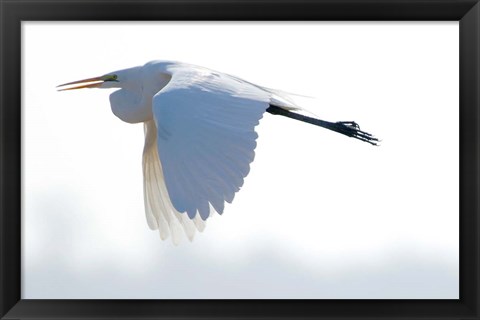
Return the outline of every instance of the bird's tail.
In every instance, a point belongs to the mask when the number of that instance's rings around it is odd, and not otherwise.
[[[352,121],[338,122],[330,122],[314,118],[290,111],[274,105],[270,104],[269,108],[266,109],[266,111],[274,115],[281,115],[290,118],[313,124],[345,135],[368,143],[372,145],[378,145],[379,140],[372,135],[366,132],[360,130],[360,128],[358,124]]]

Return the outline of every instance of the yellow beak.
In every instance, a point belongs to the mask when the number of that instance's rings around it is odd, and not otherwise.
[[[92,78],[76,81],[63,84],[57,86],[57,88],[67,86],[71,86],[71,87],[58,89],[58,91],[62,91],[78,89],[87,88],[99,88],[104,81],[104,77],[95,77],[93,78]],[[75,85],[77,86],[72,86],[70,85]]]

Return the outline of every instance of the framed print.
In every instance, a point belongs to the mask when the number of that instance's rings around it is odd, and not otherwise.
[[[353,1],[269,2],[82,2],[2,2],[1,171],[1,319],[42,318],[333,318],[478,318],[478,138],[479,4],[475,1],[374,2]],[[258,113],[232,113],[223,107],[227,104],[259,109]],[[124,107],[126,102],[146,108],[134,114]],[[214,192],[221,189],[225,193],[219,202]],[[145,98],[131,96],[137,89]],[[90,90],[71,90],[73,85]]]

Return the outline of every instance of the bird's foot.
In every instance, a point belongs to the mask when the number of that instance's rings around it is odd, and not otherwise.
[[[345,125],[357,130],[360,130],[360,127],[356,122],[352,121],[340,121],[336,123],[340,124]]]
[[[340,121],[335,123],[335,127],[334,131],[341,133],[350,137],[352,137],[368,143],[374,145],[378,145],[379,139],[368,133],[360,130],[360,126],[356,122],[352,121]]]

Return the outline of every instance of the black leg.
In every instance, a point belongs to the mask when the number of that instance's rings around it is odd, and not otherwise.
[[[356,122],[352,121],[329,122],[327,121],[310,117],[290,111],[284,109],[274,105],[270,105],[266,110],[268,112],[275,115],[280,115],[301,121],[309,123],[328,129],[353,138],[366,142],[372,145],[378,145],[379,140],[372,135],[366,132],[360,130],[360,126]]]

